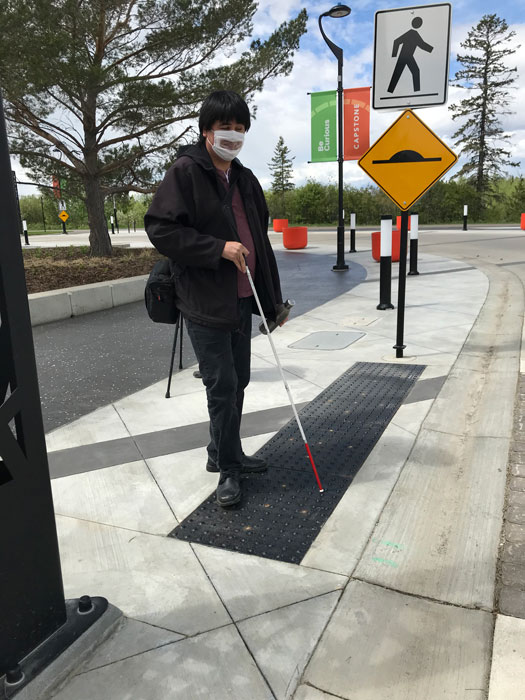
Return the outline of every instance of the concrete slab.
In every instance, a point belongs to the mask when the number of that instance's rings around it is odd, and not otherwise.
[[[218,481],[218,474],[207,472],[205,467],[207,460],[207,452],[205,447],[146,460],[164,497],[169,504],[179,522],[183,520],[189,515],[216,489]],[[243,446],[246,453],[251,454],[268,441],[273,433],[243,439]]]
[[[144,293],[145,285],[148,275],[119,279],[111,282],[112,303],[114,307],[144,299]]]
[[[76,316],[104,309],[112,308],[113,304],[111,286],[104,282],[68,288],[71,300],[72,315]]]
[[[55,479],[51,482],[55,512],[61,515],[151,534],[166,535],[178,524],[173,513],[144,461],[136,461],[131,463]]]
[[[302,562],[304,566],[335,572],[350,576],[358,562],[386,502],[394,486],[414,444],[415,436],[391,423],[384,432],[380,440],[359,471],[334,511],[321,530]]]
[[[340,593],[334,592],[252,618],[239,623],[238,628],[244,640],[269,684],[277,700],[288,700],[292,695],[307,663],[339,599]]]
[[[28,295],[31,323],[34,326],[58,320],[70,318],[73,314],[71,304],[71,298],[66,290],[52,290],[54,291],[41,292]]]
[[[434,700],[483,700],[485,696],[485,684],[490,662],[492,627],[492,615],[488,613],[458,608],[408,596],[353,580],[348,586],[304,674],[304,681],[338,697],[350,700]]]
[[[116,439],[129,437],[129,432],[113,405],[107,405],[46,434],[46,445],[49,452]]]
[[[237,621],[327,593],[341,590],[347,583],[347,577],[291,564],[217,549],[201,545],[191,545],[233,619]]]
[[[525,686],[525,620],[498,615],[496,621],[492,662],[488,700],[522,700]]]
[[[506,476],[506,456],[508,452],[508,440],[500,438],[473,438],[444,435],[424,427],[375,529],[372,537],[355,572],[356,577],[393,589],[462,605],[493,609],[494,585]]]
[[[122,618],[118,627],[109,638],[100,644],[78,672],[84,672],[112,664],[118,661],[135,656],[180,640],[185,638],[178,634],[127,618]]]
[[[334,696],[333,695],[329,695],[309,685],[300,685],[293,697],[294,700],[333,700]]]
[[[506,361],[507,371],[503,372],[487,371],[487,359],[480,357],[477,361],[478,369],[461,369],[453,367],[436,401],[435,410],[427,419],[425,427],[460,436],[466,434],[493,437],[511,437],[514,405],[508,398],[514,395],[516,388],[518,359]]]
[[[253,700],[273,700],[273,696],[234,626],[230,626],[165,646],[76,676],[53,700],[90,700],[108,698],[115,700],[206,700],[227,700],[246,698]]]
[[[73,598],[94,591],[108,599],[128,617],[185,635],[195,634],[228,624],[231,620],[189,544],[169,538],[142,534],[128,530],[57,516],[57,525],[66,598]]]

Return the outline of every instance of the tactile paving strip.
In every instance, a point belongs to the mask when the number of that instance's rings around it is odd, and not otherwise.
[[[424,365],[401,365],[359,362],[354,365],[321,393],[299,413],[325,492],[320,494],[294,418],[257,452],[258,456],[265,458],[270,466],[266,473],[243,478],[243,499],[238,505],[225,509],[217,505],[214,493],[169,534],[179,539],[294,563],[300,562],[386,427],[424,369]]]

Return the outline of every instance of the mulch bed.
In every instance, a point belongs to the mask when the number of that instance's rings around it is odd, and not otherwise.
[[[110,280],[149,274],[154,263],[162,257],[155,249],[128,249],[114,248],[112,258],[90,257],[88,246],[71,246],[66,247],[24,249],[23,253],[28,293],[40,292]]]

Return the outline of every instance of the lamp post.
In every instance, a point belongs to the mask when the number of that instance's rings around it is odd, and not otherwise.
[[[332,267],[333,271],[341,271],[348,270],[348,265],[345,264],[344,253],[344,221],[343,198],[343,81],[342,77],[343,67],[343,50],[332,42],[326,35],[322,26],[322,17],[342,18],[349,15],[351,10],[347,5],[338,4],[319,16],[319,25],[320,31],[325,41],[337,59],[338,63],[338,85],[337,89],[338,103],[338,184],[339,189],[338,200],[337,256],[337,263]]]

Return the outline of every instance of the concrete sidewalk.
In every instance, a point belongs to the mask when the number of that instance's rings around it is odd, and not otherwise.
[[[429,255],[420,256],[419,277],[408,277],[405,328],[406,358],[395,360],[396,311],[377,311],[379,270],[366,251],[350,258],[367,269],[367,279],[355,288],[292,320],[272,335],[296,403],[311,401],[356,361],[425,364],[426,369],[384,433],[299,566],[178,541],[165,536],[213,491],[218,477],[205,471],[205,442],[185,439],[208,420],[203,386],[187,369],[174,376],[171,400],[164,399],[164,381],[103,408],[47,435],[50,463],[63,475],[53,480],[66,598],[101,594],[125,613],[119,626],[54,697],[58,700],[227,700],[328,700],[334,697],[348,700],[521,699],[525,685],[525,620],[494,614],[494,595],[516,384],[520,367],[523,290],[512,274],[494,266],[477,267]],[[259,449],[292,415],[267,338],[260,336],[253,340],[253,374],[244,405],[251,429],[243,442],[247,454]],[[365,334],[342,350],[301,350],[289,346],[313,332],[346,332],[356,330]],[[327,254],[322,244],[300,252],[306,275],[309,255]],[[144,455],[139,449],[146,439],[158,448],[155,456]],[[165,439],[177,427],[178,443]]]

